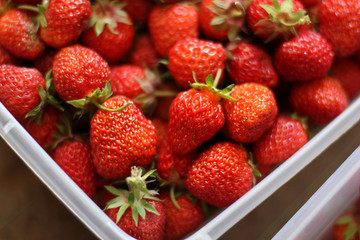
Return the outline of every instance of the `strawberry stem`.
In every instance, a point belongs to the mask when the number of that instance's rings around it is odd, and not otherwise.
[[[94,105],[99,108],[106,111],[113,112],[118,112],[123,110],[129,106],[129,105],[133,103],[130,101],[129,100],[126,104],[119,108],[113,109],[107,108],[103,106],[99,103],[97,102],[93,102]]]
[[[181,208],[179,204],[177,203],[175,195],[175,184],[172,184],[170,190],[170,198],[172,202],[177,209],[180,209]]]

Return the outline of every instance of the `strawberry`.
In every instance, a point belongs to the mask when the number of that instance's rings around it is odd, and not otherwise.
[[[182,179],[186,179],[187,173],[197,156],[197,154],[195,151],[185,154],[180,155],[175,153],[172,149],[167,138],[165,139],[159,147],[158,153],[158,157],[156,161],[156,168],[161,178],[166,180],[171,183],[178,183]]]
[[[42,56],[33,62],[33,67],[35,67],[37,69],[44,75],[50,70],[52,70],[53,62],[56,51],[53,49],[49,49],[49,50],[45,52]]]
[[[192,38],[187,38],[179,41],[170,49],[169,54],[169,65],[168,63],[169,70],[174,79],[185,89],[189,89],[190,87],[189,82],[194,82],[193,77],[193,72],[200,81],[203,83],[207,76],[211,74],[215,76],[218,69],[224,70],[225,66],[226,55],[224,49],[221,44],[205,40],[200,40]]]
[[[192,195],[213,206],[222,207],[228,206],[238,199],[251,189],[252,185],[252,169],[247,162],[247,152],[242,146],[234,143],[226,142],[219,142],[207,149],[195,160],[188,173],[186,181],[186,187]]]
[[[280,75],[286,80],[292,82],[304,82],[314,80],[320,78],[325,77],[331,67],[334,56],[334,53],[330,44],[318,33],[311,31],[307,31],[299,34],[299,36],[288,41],[282,43],[275,53],[274,64]]]
[[[254,157],[257,162],[264,165],[270,165],[283,162],[293,155],[294,153],[307,143],[308,139],[307,134],[300,121],[288,117],[284,115],[278,115],[276,119],[274,124],[259,140],[254,143],[253,149]]]
[[[239,84],[247,82],[253,82],[262,84],[269,87],[274,87],[278,82],[278,76],[273,66],[271,56],[261,48],[251,43],[241,42],[234,47],[233,48],[230,44],[228,50],[229,50],[230,58],[227,62],[229,77],[235,84]]]
[[[129,15],[132,20],[136,23],[143,23],[147,21],[148,17],[153,6],[153,4],[151,1],[145,0],[122,0],[121,2],[127,3],[126,4],[124,8],[124,9]]]
[[[334,78],[326,77],[317,80],[306,83],[304,83],[294,86],[291,90],[289,100],[293,109],[301,115],[308,116],[310,121],[315,124],[320,125],[328,123],[341,113],[348,105],[348,98],[346,94],[339,81]]]
[[[318,10],[318,14],[319,30],[320,34],[327,39],[332,46],[336,56],[340,57],[344,57],[352,55],[357,50],[360,48],[360,2],[356,0],[345,1],[337,0],[324,0],[320,5]]]
[[[237,102],[226,100],[223,101],[224,110],[226,118],[226,121],[224,125],[224,131],[230,138],[238,142],[245,143],[251,143],[257,141],[265,131],[271,127],[275,120],[278,110],[277,104],[273,92],[265,86],[257,83],[246,83],[239,85],[235,85],[231,94],[231,97],[238,100]]]
[[[333,236],[335,240],[359,240],[359,227],[360,229],[359,222],[359,213],[358,213],[356,208],[354,207],[343,213],[337,218],[332,230],[333,232]]]
[[[41,2],[41,0],[14,0],[12,1],[18,4],[29,4],[33,5],[40,4]]]
[[[89,27],[83,34],[81,40],[84,45],[96,51],[106,60],[111,63],[117,62],[125,57],[132,45],[135,32],[134,27],[131,20],[128,16],[125,11],[122,10],[122,6],[114,1],[110,2],[101,0],[103,1],[94,5]]]
[[[142,35],[137,38],[135,42],[132,50],[130,53],[129,58],[129,62],[134,65],[140,66],[141,67],[154,68],[158,62],[159,58],[155,50],[151,39],[149,35]]]
[[[2,86],[0,89],[0,100],[9,111],[17,120],[21,121],[25,119],[26,114],[36,107],[40,102],[39,90],[39,86],[45,87],[45,81],[43,77],[39,71],[33,68],[19,67],[11,65],[0,65],[0,85]]]
[[[171,240],[182,239],[184,236],[198,228],[201,224],[204,218],[204,215],[199,201],[194,202],[194,201],[190,199],[189,195],[184,193],[177,197],[175,200],[180,208],[177,208],[174,204],[169,193],[165,192],[162,192],[159,197],[159,198],[163,200],[163,204],[165,209],[166,216],[166,220],[164,236],[164,240]]]
[[[360,91],[360,66],[352,60],[350,59],[336,59],[332,67],[331,72],[333,76],[339,80],[342,86],[350,99],[355,98],[353,97],[357,96]]]
[[[165,121],[159,118],[153,118],[151,119],[150,119],[153,124],[155,128],[157,138],[158,148],[162,145],[165,140],[167,136],[168,127],[168,123]]]
[[[173,45],[175,45],[177,41],[181,40],[187,37],[197,38],[199,34],[198,25],[199,25],[198,16],[198,12],[197,8],[193,5],[188,3],[175,3],[168,6],[155,6],[150,13],[148,21],[148,26],[153,43],[156,51],[162,57],[167,56],[169,51]]]
[[[111,186],[106,186],[106,189],[111,193],[116,196],[113,200],[110,200],[105,208],[106,214],[124,231],[133,237],[140,240],[159,240],[163,239],[166,219],[165,209],[163,203],[155,196],[157,192],[153,190],[147,190],[146,185],[147,181],[145,181],[155,170],[150,171],[142,176],[142,170],[134,166],[131,171],[131,176],[127,177],[126,180],[129,190],[121,189],[117,189]]]
[[[46,22],[45,26],[43,23],[40,29],[40,36],[43,41],[49,46],[56,48],[61,48],[75,43],[79,38],[81,34],[85,29],[89,22],[92,11],[91,9],[91,5],[89,0],[50,0],[48,5],[45,10],[44,17]]]
[[[200,5],[199,14],[199,21],[202,32],[208,37],[212,39],[223,41],[230,40],[230,41],[234,39],[239,31],[243,26],[245,21],[246,11],[251,1],[245,1],[223,0],[203,0]]]
[[[94,166],[92,160],[90,147],[88,143],[78,138],[74,137],[75,138],[66,140],[56,147],[54,155],[54,160],[75,183],[91,198],[95,197],[96,189],[96,174]]]
[[[108,109],[116,109],[122,107],[126,107],[122,111],[112,112],[106,110],[98,109],[91,120],[90,140],[95,167],[100,175],[107,178],[113,178],[126,177],[130,172],[130,167],[133,165],[145,166],[151,162],[156,153],[157,142],[155,128],[151,121],[146,118],[134,104],[126,104],[131,100],[122,96],[114,96],[105,101],[102,105]]]
[[[155,78],[150,72],[150,71],[138,66],[126,64],[127,65],[119,65],[111,67],[110,82],[111,88],[114,95],[122,95],[131,99],[135,102],[136,106],[140,108],[144,113],[151,112],[154,106],[156,100],[154,94],[154,88],[156,83]]]
[[[38,36],[36,27],[33,21],[31,12],[23,10],[14,9],[6,12],[0,19],[0,44],[13,55],[19,58],[29,60],[33,60],[41,56],[45,49],[45,45]]]
[[[59,132],[57,125],[61,123],[59,110],[51,106],[49,106],[44,109],[39,122],[33,119],[27,119],[21,123],[28,132],[36,141],[41,147],[50,152],[51,143],[55,141],[54,134],[58,134]]]
[[[224,110],[220,102],[221,98],[226,98],[230,101],[235,101],[230,96],[232,85],[221,91],[215,88],[216,87],[221,75],[221,70],[219,70],[214,81],[211,74],[206,79],[206,84],[198,83],[196,79],[194,84],[191,83],[192,89],[179,93],[170,106],[169,115],[168,133],[169,141],[172,150],[178,154],[185,154],[194,150],[203,143],[211,138],[221,129],[225,122]]]
[[[254,0],[249,7],[247,13],[247,18],[248,24],[251,30],[258,36],[266,39],[266,43],[274,39],[281,37],[288,39],[291,34],[295,35],[302,25],[310,22],[309,18],[306,14],[305,8],[299,0]]]
[[[98,88],[104,88],[106,83],[110,78],[110,69],[107,62],[98,54],[94,51],[90,49],[77,44],[63,48],[55,55],[53,62],[53,67],[54,85],[56,90],[61,98],[66,101],[82,99],[88,96]]]
[[[159,86],[157,90],[160,92],[162,92],[175,93],[170,95],[161,97],[161,100],[158,100],[157,103],[156,109],[154,110],[153,117],[155,117],[168,121],[169,117],[169,110],[173,100],[174,100],[177,95],[179,91],[174,81],[168,81],[164,82]]]
[[[304,6],[308,8],[316,6],[321,3],[322,0],[300,0]]]
[[[7,64],[14,64],[16,63],[16,59],[5,49],[0,45],[0,65]]]

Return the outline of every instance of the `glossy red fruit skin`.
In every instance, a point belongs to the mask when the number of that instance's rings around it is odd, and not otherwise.
[[[131,166],[145,166],[151,162],[156,153],[157,141],[155,128],[151,121],[146,118],[134,104],[130,104],[127,108],[117,112],[111,112],[99,109],[94,115],[91,120],[90,139],[92,150],[92,154],[95,166],[99,175],[108,178],[119,178],[129,176]],[[112,97],[105,101],[102,105],[107,108],[114,109],[122,107],[126,103],[130,101],[130,99],[119,95]]]
[[[160,214],[158,215],[154,213],[147,212],[144,220],[140,215],[139,218],[138,225],[136,226],[132,216],[131,208],[128,208],[117,224],[120,228],[131,236],[137,239],[142,240],[162,240],[164,236],[164,232],[166,220],[166,216],[165,209],[162,202],[154,201],[150,200],[147,202],[154,206],[157,211]],[[106,211],[107,215],[116,223],[116,218],[119,208],[114,208]]]
[[[157,139],[158,144],[158,148],[160,147],[167,137],[168,126],[168,122],[164,120],[159,118],[154,117],[150,119],[153,124],[155,128]]]
[[[127,65],[117,65],[111,67],[110,82],[111,87],[114,95],[122,95],[131,99],[132,99],[141,94],[145,93],[141,87],[136,77],[144,79],[146,78],[144,70],[142,67],[131,65],[125,64]]]
[[[325,77],[330,69],[335,55],[330,44],[318,33],[311,31],[307,31],[299,34],[299,36],[292,39],[281,44],[275,53],[274,64],[280,75],[286,80],[292,82],[305,82],[314,80],[320,78]]]
[[[137,38],[131,51],[129,57],[129,62],[134,65],[138,65],[137,66],[150,68],[150,69],[155,67],[159,60],[158,54],[157,54],[155,50],[151,39],[149,35],[142,35]]]
[[[165,139],[159,147],[158,153],[158,157],[156,161],[156,167],[157,171],[161,178],[172,181],[172,180],[176,181],[181,179],[185,179],[188,171],[195,160],[198,154],[194,151],[187,154],[180,155],[175,153],[171,148],[167,139]],[[172,177],[173,171],[176,171],[180,179],[170,179]]]
[[[257,83],[246,83],[239,85],[235,85],[231,94],[233,98],[239,100],[235,102],[228,100],[224,100],[223,103],[226,120],[224,127],[225,133],[232,139],[238,142],[245,143],[251,143],[257,141],[266,130],[269,129],[274,122],[278,112],[278,107],[273,92],[265,86]]]
[[[207,76],[211,74],[215,77],[218,69],[225,69],[226,54],[224,49],[221,44],[205,40],[200,40],[193,38],[187,38],[179,41],[172,47],[169,53],[169,62],[168,66],[171,74],[177,82],[185,89],[191,88],[189,82],[194,83],[193,75],[193,71],[198,82],[204,83]]]
[[[47,27],[40,27],[40,36],[43,41],[49,46],[56,48],[61,48],[75,43],[79,38],[81,34],[86,28],[89,22],[92,11],[90,1],[86,0],[51,0],[45,12],[45,18],[47,23]]]
[[[129,51],[133,44],[134,34],[135,36],[135,30],[133,25],[119,22],[117,22],[117,26],[114,30],[118,33],[112,33],[107,25],[104,28],[103,32],[97,37],[94,26],[88,29],[83,33],[81,39],[82,43],[86,46],[94,50],[99,53],[102,57],[110,63],[115,63],[119,61],[125,57]],[[130,18],[127,19],[131,22]]]
[[[16,57],[28,60],[34,60],[42,55],[45,49],[45,45],[38,36],[36,31],[36,27],[32,19],[33,15],[29,12],[24,10],[13,9],[6,12],[0,19],[0,44],[13,55]]]
[[[200,2],[199,15],[199,19],[200,27],[202,31],[205,35],[211,39],[222,41],[226,41],[228,38],[228,28],[219,30],[214,29],[214,26],[210,25],[211,22],[214,17],[216,17],[216,14],[212,12],[209,8],[209,6],[214,6],[213,1],[214,0],[204,0]]]
[[[360,48],[360,2],[356,0],[345,1],[339,0],[323,0],[319,6],[318,13],[319,31],[322,36],[327,39],[332,46],[336,56],[341,57],[346,57],[351,55]]]
[[[253,32],[254,33],[255,33],[260,30],[263,30],[265,27],[261,25],[256,25],[260,20],[265,19],[270,19],[270,17],[268,13],[259,5],[262,4],[266,4],[274,6],[273,5],[273,0],[254,0],[249,7],[247,11],[247,17],[248,25]],[[294,12],[305,9],[301,2],[298,0],[292,0],[293,4],[293,12]],[[257,36],[267,39],[270,35],[271,34],[258,33]],[[298,32],[302,25],[295,26],[295,30]],[[278,1],[281,5],[285,0],[278,0]]]
[[[130,17],[134,22],[135,23],[143,23],[147,20],[153,5],[152,1],[144,0],[123,0],[125,1],[122,1],[126,3],[126,7],[125,5],[124,10],[128,13]]]
[[[347,107],[348,103],[348,98],[339,81],[334,78],[326,77],[311,82],[300,84],[295,86],[291,89],[290,94],[289,100],[291,105],[293,109],[301,115],[308,116],[310,121],[315,124],[320,125],[328,123],[341,113]]]
[[[307,143],[308,139],[307,134],[302,125],[298,120],[292,119],[284,115],[278,115],[275,122],[272,126],[253,146],[254,159],[259,163],[265,165],[270,165],[283,162],[293,155],[297,151],[304,145]]]
[[[15,58],[4,48],[0,45],[0,65],[6,64],[10,65],[8,64],[15,64],[16,62]]]
[[[189,171],[185,184],[190,193],[196,197],[213,206],[222,207],[228,206],[238,199],[251,189],[252,185],[252,170],[247,161],[247,154],[245,149],[241,146],[237,144],[228,142],[219,142],[203,152],[194,162]]]
[[[45,88],[45,81],[43,77],[39,71],[32,68],[18,67],[11,65],[0,65],[0,101],[19,122],[25,119],[25,115],[34,108],[40,103],[40,99],[38,90],[40,85]]]
[[[190,90],[179,93],[170,106],[169,114],[168,135],[171,148],[178,154],[185,154],[194,150],[203,143],[212,137],[221,129],[224,124],[225,120],[223,108],[219,102],[219,97],[205,90],[201,91],[190,89]]]
[[[91,154],[91,150],[89,144],[81,140],[69,140],[64,142],[56,148],[54,155],[54,160],[75,183],[91,198],[95,197],[96,189],[96,174],[94,166],[92,161]]]
[[[108,80],[110,79],[110,69],[108,64],[99,54],[92,50],[83,46],[77,44],[63,48],[55,55],[53,63],[53,72],[55,90],[56,90],[61,98],[66,101],[73,100],[82,99],[98,88],[103,88]]]
[[[59,133],[59,130],[56,125],[61,123],[59,110],[51,106],[47,106],[49,107],[46,107],[42,115],[41,122],[39,126],[34,119],[30,121],[26,119],[26,120],[21,122],[24,127],[28,132],[36,141],[41,147],[47,150],[50,150],[50,145],[55,139],[54,134]]]
[[[274,87],[278,82],[278,76],[274,68],[270,55],[261,48],[253,44],[249,43],[241,42],[235,48],[230,51],[232,58],[227,61],[229,71],[228,72],[231,79],[233,83],[238,84],[249,82],[254,82],[262,84],[269,87]]]
[[[191,4],[179,3],[175,3],[168,6],[155,6],[152,10],[149,16],[148,22],[148,26],[150,33],[156,52],[162,57],[167,56],[169,51],[174,44],[178,41],[188,37],[198,38],[199,34],[199,30],[198,11],[196,7]]]
[[[33,67],[35,67],[37,69],[45,76],[48,71],[51,70],[52,70],[53,62],[56,52],[55,50],[51,49],[49,49],[39,58],[35,61],[33,63]]]
[[[312,7],[316,6],[321,3],[322,0],[300,0],[304,6],[308,7]]]
[[[351,59],[341,58],[342,59],[337,59],[335,60],[331,70],[332,76],[338,79],[349,98],[350,99],[354,98],[355,97],[359,94],[360,90],[360,65],[359,65]]]
[[[161,193],[159,198],[162,199],[166,214],[166,220],[164,238],[166,240],[176,240],[182,238],[199,227],[203,221],[204,216],[199,200],[194,203],[188,198],[187,194],[181,194],[176,200],[180,207],[180,209],[176,208],[171,199],[169,193],[164,192]]]

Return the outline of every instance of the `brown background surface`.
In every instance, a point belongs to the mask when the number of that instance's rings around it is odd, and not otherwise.
[[[71,239],[96,239],[94,235],[62,204],[17,156],[0,137],[0,239]],[[281,188],[221,237],[221,239],[270,239],[291,217],[351,153],[360,143],[360,122],[341,137],[302,171]]]

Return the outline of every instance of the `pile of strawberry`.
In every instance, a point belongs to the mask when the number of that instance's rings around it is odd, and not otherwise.
[[[200,1],[156,0],[44,0],[0,0],[0,101],[85,193],[97,203],[126,232],[137,239],[179,239],[199,227],[206,216],[206,206],[219,207],[229,206],[242,196],[273,169],[291,156],[306,143],[313,128],[323,126],[339,115],[360,92],[360,2],[355,0],[206,0]]]

